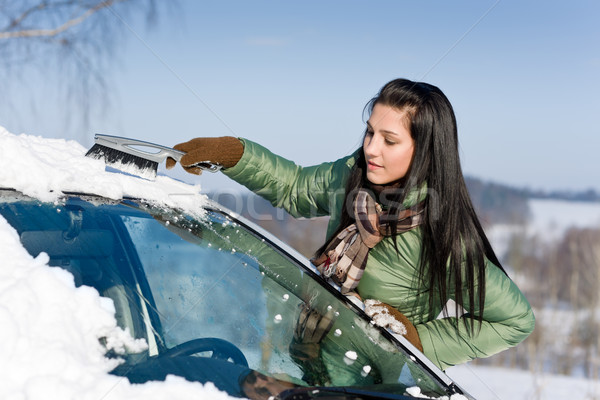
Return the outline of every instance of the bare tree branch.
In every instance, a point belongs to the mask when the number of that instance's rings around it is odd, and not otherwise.
[[[155,28],[158,8],[167,11],[178,7],[177,0],[162,2],[149,0],[0,0],[0,92],[4,94],[0,99],[0,113],[4,115],[3,124],[19,124],[31,119],[34,114],[39,122],[40,113],[51,115],[54,122],[57,116],[62,117],[59,135],[80,139],[88,138],[92,117],[104,115],[118,99],[118,88],[111,85],[111,74],[119,63],[119,51],[123,49],[129,28],[125,23],[145,22],[145,27]]]
[[[50,37],[55,36],[66,31],[74,26],[79,24],[100,10],[109,7],[115,3],[116,3],[128,0],[110,0],[106,1],[101,1],[94,6],[86,10],[80,15],[74,18],[68,20],[58,27],[50,29],[27,29],[15,31],[8,31],[0,32],[0,39],[26,38],[37,37]],[[27,10],[25,10],[21,16],[11,22],[9,29],[13,29],[21,25],[26,18],[34,12],[43,10],[43,9],[48,7],[48,3],[40,3],[40,4]],[[62,3],[64,4],[72,4],[72,2]]]

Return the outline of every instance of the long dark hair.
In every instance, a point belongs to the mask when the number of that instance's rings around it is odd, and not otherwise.
[[[450,287],[454,291],[457,315],[459,315],[459,306],[464,308],[471,321],[477,320],[481,325],[485,296],[485,278],[486,258],[504,271],[487,238],[474,209],[464,179],[459,159],[457,125],[453,109],[449,101],[439,88],[429,84],[402,79],[396,79],[386,84],[374,98],[365,105],[365,111],[369,116],[376,104],[388,106],[405,114],[415,147],[412,163],[401,183],[403,190],[395,190],[385,195],[391,206],[389,212],[393,214],[399,212],[407,195],[426,186],[428,195],[425,200],[425,214],[422,229],[422,253],[418,279],[423,283],[427,294],[429,298],[429,310],[431,319],[437,298],[442,308],[448,299]],[[371,186],[366,178],[366,163],[362,147],[346,187],[346,196],[341,218],[340,230],[354,222],[349,212],[357,189]],[[392,233],[396,233],[395,218],[390,218]],[[470,324],[471,334],[475,324]],[[465,326],[470,326],[464,318]]]

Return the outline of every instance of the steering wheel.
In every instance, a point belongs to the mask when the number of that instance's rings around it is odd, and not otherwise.
[[[168,357],[188,356],[202,352],[211,351],[212,353],[211,358],[223,360],[227,360],[231,359],[234,363],[248,367],[248,362],[241,350],[230,342],[219,338],[198,338],[180,344],[168,350],[161,355]]]

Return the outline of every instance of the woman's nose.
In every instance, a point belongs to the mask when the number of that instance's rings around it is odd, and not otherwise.
[[[379,144],[377,139],[375,135],[366,135],[365,139],[363,147],[364,147],[365,154],[372,156],[376,155],[379,150],[380,145]]]

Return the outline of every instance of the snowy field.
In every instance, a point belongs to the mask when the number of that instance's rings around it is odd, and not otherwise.
[[[600,203],[571,202],[560,200],[546,200],[536,199],[530,201],[530,206],[532,213],[532,220],[528,228],[528,233],[532,234],[536,234],[549,240],[557,239],[562,236],[568,228],[573,227],[581,228],[594,227],[600,227]]]
[[[461,386],[478,400],[594,400],[600,398],[600,382],[560,375],[538,374],[533,374],[523,371],[492,367],[473,367],[469,365],[454,366],[447,371],[448,375],[458,382]]]
[[[509,370],[501,368],[464,365],[454,367],[447,371],[463,388],[480,400],[530,399],[549,400],[569,399],[574,400],[587,400],[600,399],[600,382],[574,377],[536,373],[535,374],[519,370]],[[518,233],[531,237],[535,236],[548,244],[559,240],[569,228],[600,228],[600,203],[573,202],[558,200],[535,199],[530,201],[531,221],[526,225],[499,225],[490,227],[487,232],[492,244],[500,256],[507,248],[511,235]],[[562,321],[572,320],[573,316],[564,316],[565,311],[549,309],[535,312],[539,321],[552,319]],[[569,337],[563,331],[569,327],[569,323],[557,327],[555,333],[562,339]],[[556,346],[566,345],[563,341]]]
[[[0,252],[4,261],[0,270],[0,366],[0,399],[78,399],[216,399],[230,398],[210,384],[191,383],[172,376],[164,382],[153,382],[134,386],[125,379],[109,375],[116,361],[106,359],[97,338],[106,336],[108,346],[118,352],[125,348],[142,348],[145,344],[134,340],[116,325],[112,301],[100,297],[96,291],[87,287],[76,288],[71,275],[62,269],[47,267],[48,258],[44,253],[36,258],[31,257],[20,244],[18,235],[4,219],[0,216]],[[103,174],[103,162],[81,158],[86,150],[76,142],[11,134],[0,127],[0,186],[17,188],[25,193],[54,202],[60,189],[88,191],[114,198],[139,192],[158,201],[188,209],[198,205],[189,203],[190,193],[199,191],[199,187],[190,187],[165,177],[160,177],[152,184],[139,185],[138,179],[121,175]],[[600,386],[595,382],[559,376],[533,375],[525,372],[493,368],[467,366],[452,367],[448,374],[478,399],[596,399],[600,397]],[[586,221],[600,220],[600,207],[593,207],[594,216],[588,208],[581,212],[587,215]],[[79,178],[89,175],[90,170],[97,170],[99,175],[90,181]],[[554,211],[535,206],[534,212],[556,215]],[[164,193],[180,192],[183,196],[169,196]]]
[[[562,200],[540,199],[533,199],[529,201],[531,213],[531,219],[528,224],[518,225],[498,224],[486,228],[486,232],[499,258],[507,250],[510,238],[515,234],[522,234],[529,237],[535,236],[547,243],[552,243],[561,238],[570,227],[583,228],[600,228],[600,203],[571,202]]]

